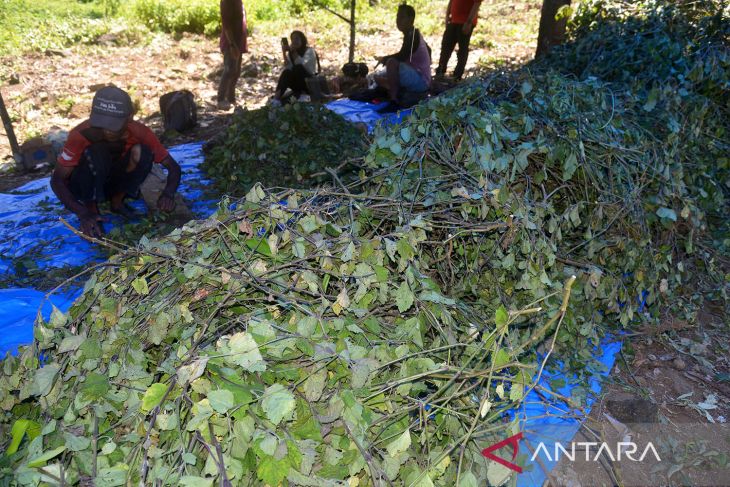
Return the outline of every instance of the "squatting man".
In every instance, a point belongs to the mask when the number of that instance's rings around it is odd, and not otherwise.
[[[141,184],[150,172],[154,163],[160,163],[167,171],[167,182],[157,202],[158,209],[167,212],[174,210],[174,200],[181,176],[180,167],[149,128],[139,122],[133,120],[134,110],[130,96],[120,88],[109,86],[98,90],[93,99],[90,118],[71,130],[51,178],[51,187],[64,206],[79,217],[81,232],[91,237],[100,237],[103,232],[98,204],[108,200],[112,212],[128,217],[134,213],[124,202],[125,197],[138,198]]]

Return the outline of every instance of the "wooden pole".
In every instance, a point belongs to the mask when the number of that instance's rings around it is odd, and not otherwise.
[[[355,14],[356,0],[351,0],[350,5],[350,18],[349,22],[350,26],[350,33],[349,56],[349,61],[350,63],[354,62],[355,47],[356,25],[355,18]]]
[[[0,117],[2,120],[6,134],[10,144],[12,153],[18,167],[22,167],[22,158],[16,136],[15,135],[10,117],[6,109],[1,92],[0,94]]]

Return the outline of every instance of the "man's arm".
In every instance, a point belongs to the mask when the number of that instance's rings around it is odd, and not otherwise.
[[[445,24],[448,26],[449,22],[450,24],[451,16],[451,10],[452,0],[449,0],[449,1],[446,8],[445,20]]]
[[[64,206],[70,211],[76,214],[80,221],[81,231],[85,234],[92,237],[101,237],[103,232],[99,224],[102,220],[101,216],[91,211],[86,207],[77,201],[71,192],[69,185],[70,178],[74,168],[60,165],[56,165],[51,178],[51,188]]]
[[[399,52],[391,55],[385,56],[378,60],[384,65],[390,58],[395,58],[401,61],[409,61],[412,53],[416,51],[419,46],[420,38],[415,27],[411,31],[405,34],[402,46]]]
[[[476,0],[472,6],[472,7],[465,23],[462,28],[463,34],[468,34],[472,31],[473,27],[474,20],[475,20],[479,10],[482,0]]]
[[[161,163],[167,171],[167,183],[158,200],[157,206],[160,210],[168,212],[174,210],[174,204],[175,194],[179,185],[181,177],[181,169],[179,165],[169,154]]]

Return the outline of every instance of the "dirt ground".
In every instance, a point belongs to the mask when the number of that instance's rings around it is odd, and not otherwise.
[[[652,442],[661,461],[651,464],[627,461],[611,461],[609,456],[601,455],[600,462],[586,461],[581,449],[576,462],[563,457],[549,477],[549,483],[554,486],[673,485],[712,486],[730,485],[730,392],[730,331],[721,307],[710,304],[690,322],[667,317],[658,328],[645,328],[627,337],[601,396],[573,442],[605,441],[610,445],[629,437],[640,446]]]
[[[230,113],[216,110],[214,100],[222,66],[222,58],[216,39],[186,34],[176,37],[158,33],[147,45],[117,46],[113,35],[104,35],[95,46],[76,46],[60,51],[0,57],[0,89],[7,108],[13,118],[16,135],[20,143],[34,136],[45,135],[54,130],[70,130],[88,116],[94,92],[106,83],[113,83],[127,90],[139,105],[137,118],[151,126],[165,144],[209,139],[225,126]],[[244,55],[242,73],[237,89],[238,105],[251,109],[262,106],[272,94],[281,68],[280,37],[254,33],[249,39],[249,53]],[[507,66],[526,63],[534,53],[535,39],[513,31],[511,24],[501,29],[483,21],[481,36],[475,32],[465,76],[475,73],[477,66]],[[161,94],[186,88],[195,94],[198,107],[199,126],[182,136],[162,133],[158,101]],[[371,70],[375,68],[374,56],[397,52],[403,37],[397,30],[365,25],[357,35],[357,59],[367,62]],[[321,43],[317,43],[317,33],[311,33],[304,27],[319,55],[323,72],[329,77],[337,75],[341,66],[347,59],[347,26],[343,23],[322,36]],[[4,130],[0,127],[0,191],[7,191],[34,179],[48,175],[48,169],[28,174],[20,174],[12,170],[15,166]],[[498,18],[511,19],[508,24],[522,17],[533,19],[539,15],[539,1],[529,0],[517,6],[499,1],[484,6],[480,14],[483,19]],[[430,35],[425,38],[433,50],[434,68],[440,51],[440,35]],[[456,64],[455,52],[451,59],[450,70]],[[483,40],[488,31],[489,41]]]

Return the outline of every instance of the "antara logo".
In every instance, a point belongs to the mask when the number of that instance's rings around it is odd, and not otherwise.
[[[607,442],[571,442],[569,449],[559,442],[554,443],[553,453],[552,457],[549,448],[542,442],[540,442],[534,452],[530,460],[534,461],[541,452],[550,461],[558,461],[562,456],[571,461],[575,461],[576,455],[576,451],[580,453],[581,449],[585,454],[585,461],[599,461],[602,455],[605,455],[613,461],[620,461],[624,458],[636,462],[642,462],[650,452],[655,458],[660,463],[661,459],[654,445],[650,442],[646,444],[638,458],[634,458],[639,450],[639,446],[633,442],[618,442],[614,450]]]
[[[576,452],[585,451],[585,461],[599,461],[601,455],[605,455],[613,461],[620,461],[625,458],[631,461],[642,462],[650,452],[657,461],[662,461],[654,445],[650,442],[646,444],[638,458],[634,457],[639,451],[639,446],[633,442],[618,442],[614,451],[607,442],[571,442],[569,449],[559,442],[554,443],[552,455],[550,449],[541,441],[530,458],[531,463],[542,453],[547,460],[558,462],[562,456],[571,461],[575,461]],[[519,441],[524,438],[521,432],[482,450],[482,455],[518,473],[522,473],[523,469],[518,465],[513,463],[519,451]],[[509,445],[512,449],[511,462],[498,456],[493,452]]]

